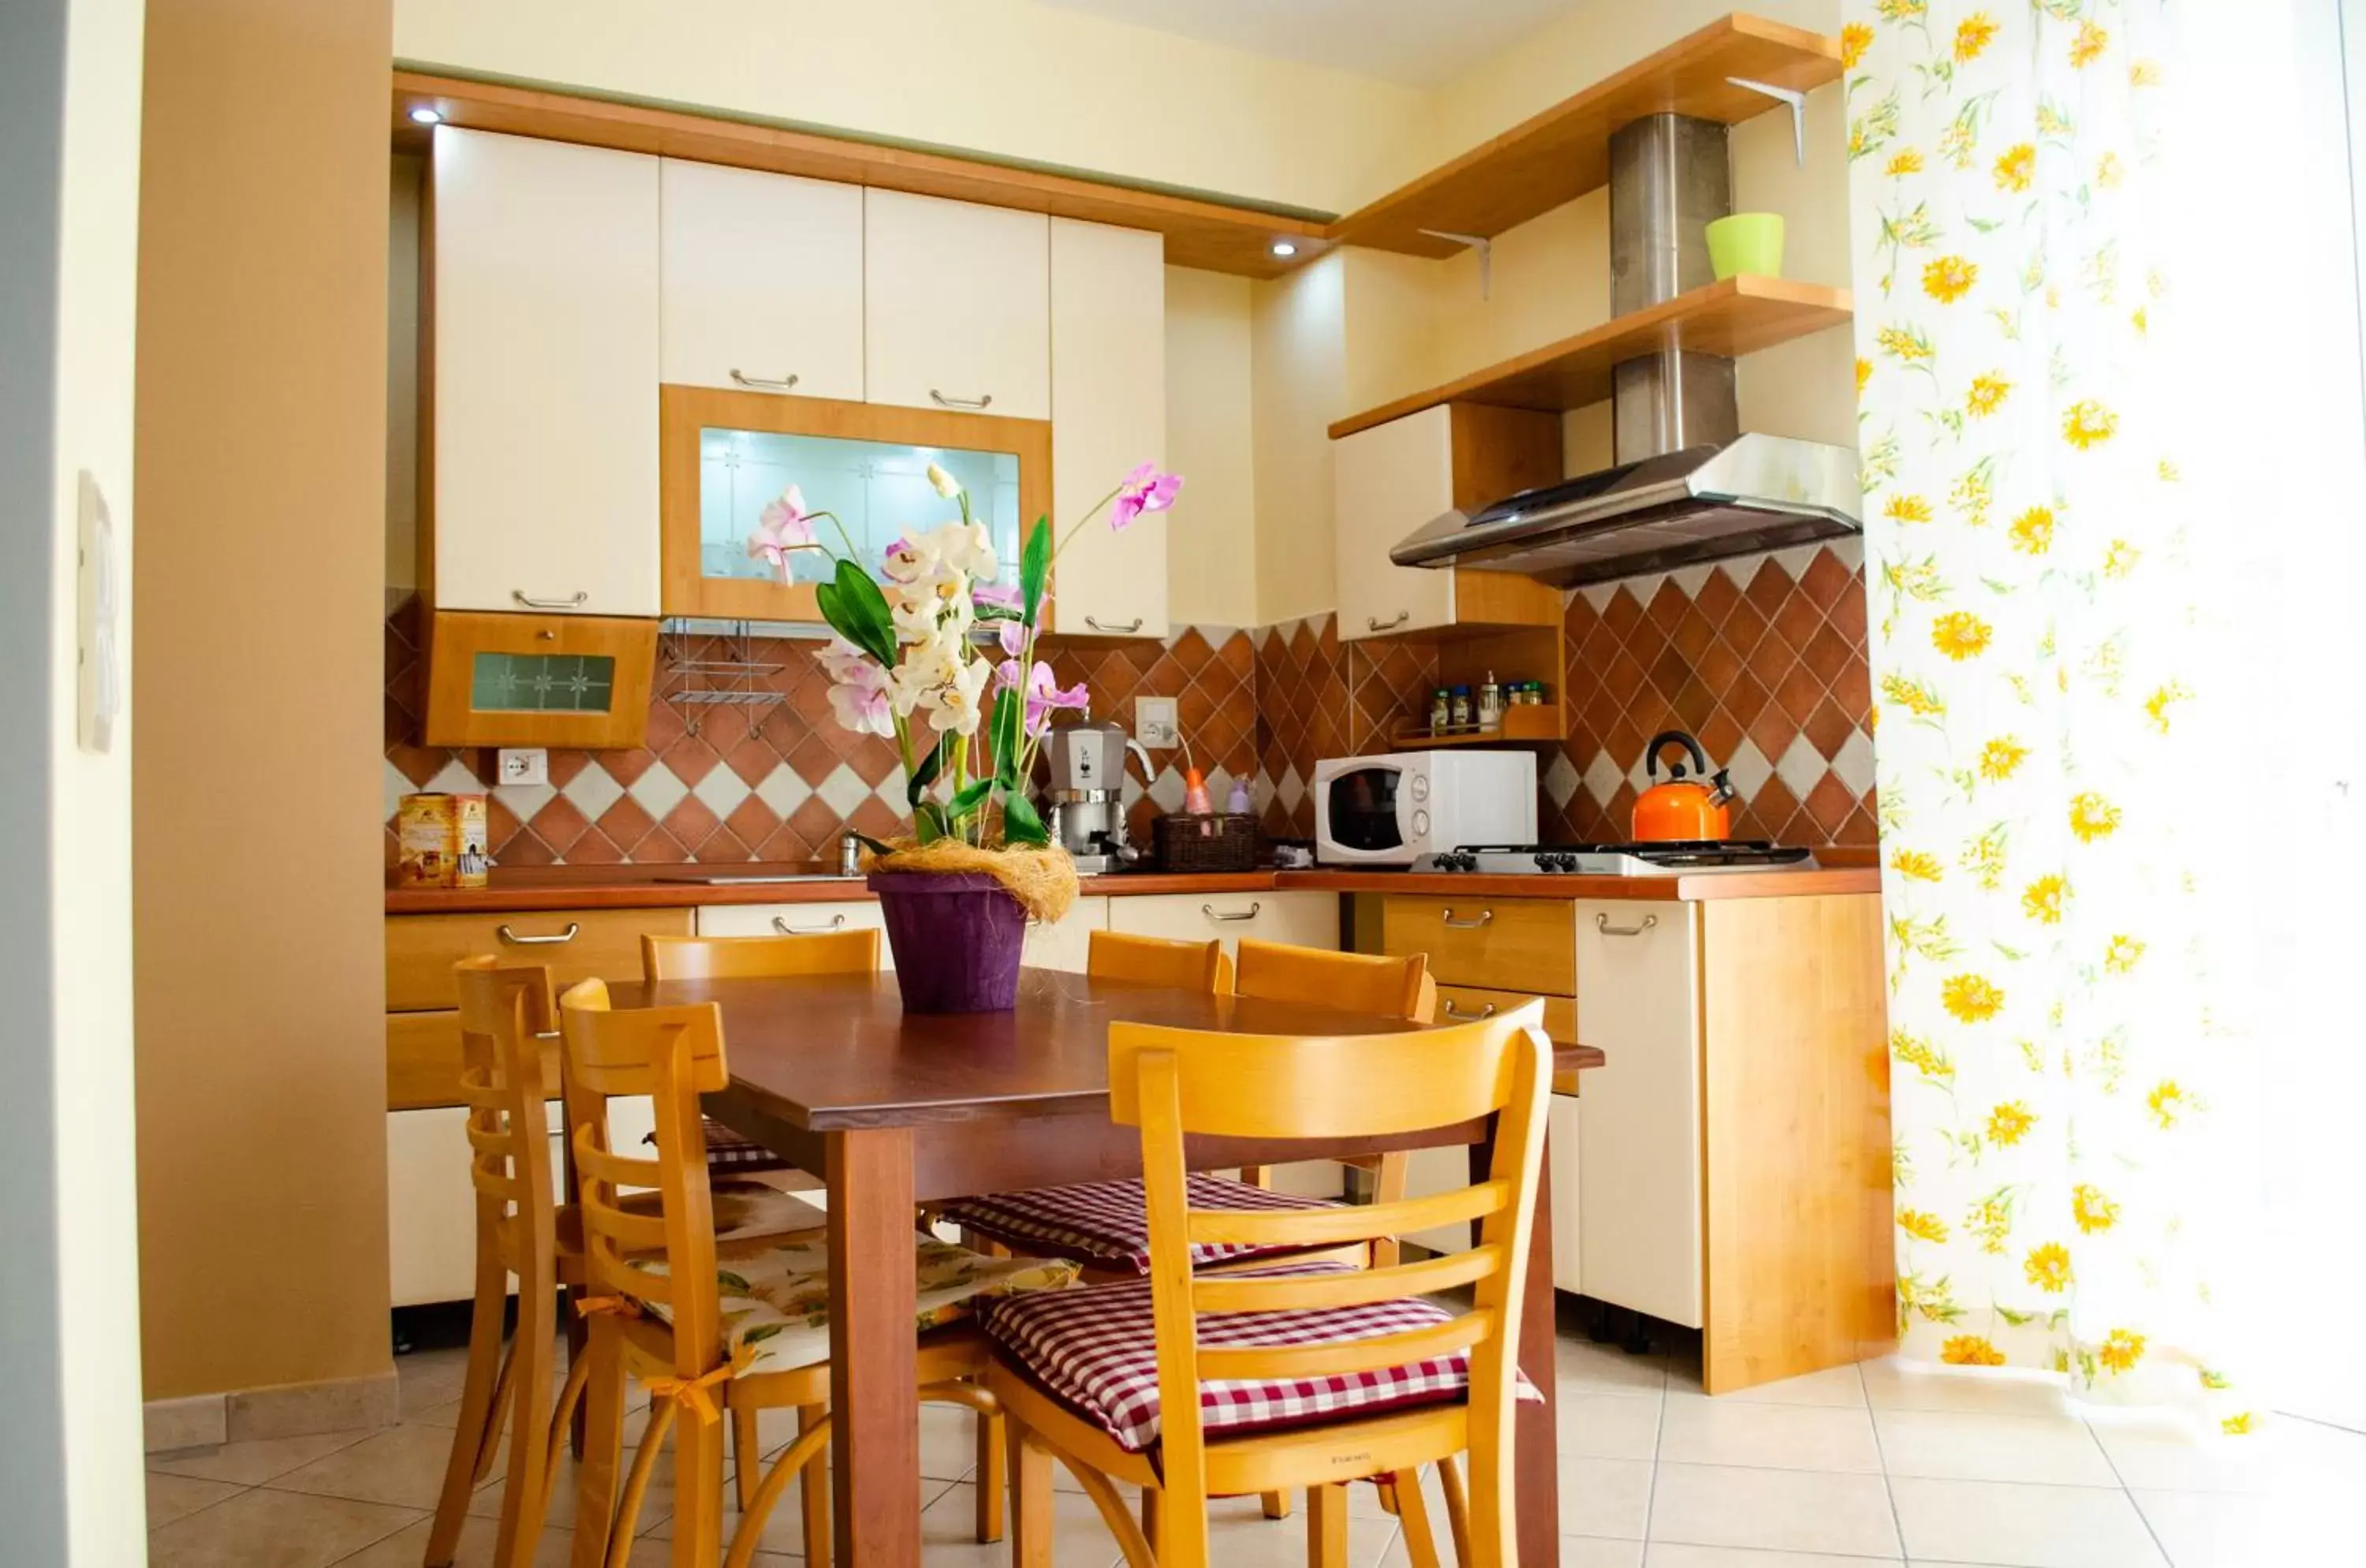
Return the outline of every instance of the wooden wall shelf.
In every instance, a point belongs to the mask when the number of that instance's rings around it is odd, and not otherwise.
[[[1036,212],[1164,233],[1168,264],[1262,278],[1279,276],[1330,247],[1321,217],[1295,216],[935,152],[882,145],[783,127],[544,89],[397,70],[392,76],[392,124],[398,149],[424,147],[424,130],[409,118],[412,108],[430,107],[456,126],[686,159]],[[1270,247],[1279,240],[1297,245],[1293,258],[1276,257]]]
[[[1732,125],[1780,107],[1773,99],[1729,84],[1734,76],[1804,92],[1841,79],[1838,39],[1738,13],[1702,28],[1330,225],[1330,241],[1434,258],[1451,257],[1463,247],[1423,230],[1492,237],[1599,187],[1608,181],[1610,136],[1619,128],[1645,116],[1667,111]]]
[[[1444,403],[1467,402],[1552,411],[1578,408],[1610,397],[1613,366],[1670,346],[1727,357],[1743,355],[1849,321],[1853,311],[1851,292],[1843,288],[1743,275],[1703,287],[1442,385],[1345,418],[1327,427],[1333,440]]]
[[[1505,708],[1501,728],[1493,731],[1454,732],[1435,736],[1425,728],[1410,728],[1395,733],[1391,741],[1400,750],[1475,746],[1517,747],[1559,745],[1564,738],[1565,723],[1562,706],[1557,697],[1541,705],[1515,705]]]

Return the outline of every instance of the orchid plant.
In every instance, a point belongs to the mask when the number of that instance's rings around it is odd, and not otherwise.
[[[747,549],[788,580],[794,553],[817,550],[834,560],[831,580],[817,586],[819,608],[837,637],[816,656],[832,682],[828,700],[841,727],[894,739],[898,747],[918,842],[953,839],[983,848],[1048,844],[1050,835],[1024,789],[1056,711],[1086,707],[1086,685],[1059,688],[1050,664],[1035,656],[1058,550],[1106,507],[1113,531],[1171,506],[1183,480],[1145,462],[1078,519],[1055,544],[1049,518],[1038,518],[1022,547],[1016,586],[997,583],[1001,563],[963,487],[938,464],[927,468],[932,488],[959,507],[959,517],[921,532],[909,529],[884,553],[880,581],[871,574],[839,520],[828,511],[809,511],[794,484],[763,510]],[[841,555],[819,542],[815,524],[830,520],[846,549]],[[891,847],[864,839],[879,853]]]

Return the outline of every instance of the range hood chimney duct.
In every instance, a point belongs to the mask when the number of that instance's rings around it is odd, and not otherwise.
[[[1732,205],[1726,126],[1665,112],[1633,122],[1612,135],[1610,145],[1611,314],[1624,317],[1715,281],[1705,234],[1707,223],[1730,213]],[[1740,435],[1733,361],[1717,356],[1670,348],[1613,367],[1613,460],[1624,465],[1696,446],[1726,444]]]

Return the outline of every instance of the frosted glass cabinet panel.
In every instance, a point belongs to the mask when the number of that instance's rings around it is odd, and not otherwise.
[[[977,519],[988,525],[1006,581],[1015,582],[1022,530],[1048,510],[1051,491],[1050,425],[1043,422],[669,385],[661,390],[665,615],[770,621],[818,622],[815,587],[831,576],[833,561],[820,551],[790,550],[777,561],[766,554],[765,512],[794,487],[807,513],[831,513],[813,525],[816,539],[839,554],[853,549],[876,578],[884,551],[909,528],[929,528],[958,517],[958,503],[938,495],[926,476],[931,463],[962,482]]]

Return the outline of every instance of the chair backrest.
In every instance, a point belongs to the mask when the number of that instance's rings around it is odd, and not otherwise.
[[[570,1111],[570,1138],[577,1165],[588,1284],[594,1293],[619,1294],[668,1306],[679,1373],[688,1377],[705,1373],[719,1359],[720,1332],[713,1211],[699,1096],[727,1085],[720,1012],[713,1004],[614,1010],[604,982],[590,978],[569,988],[558,1000],[569,1082],[597,1097],[648,1095],[654,1103],[656,1157],[625,1155],[609,1148],[604,1122],[576,1123]],[[659,1195],[659,1213],[628,1211],[622,1197],[625,1189],[654,1189]],[[662,1276],[628,1264],[633,1256],[665,1264]]]
[[[1141,1127],[1166,1486],[1178,1498],[1171,1525],[1200,1539],[1178,1551],[1179,1562],[1204,1556],[1204,1518],[1182,1499],[1205,1496],[1207,1463],[1199,1391],[1204,1380],[1328,1379],[1469,1351],[1473,1562],[1504,1562],[1503,1523],[1511,1517],[1511,1450],[1522,1296],[1549,1104],[1552,1049],[1541,1032],[1542,1002],[1532,1001],[1494,1019],[1446,1029],[1318,1038],[1250,1035],[1115,1023],[1109,1041],[1111,1119]],[[1186,1196],[1186,1134],[1265,1139],[1384,1137],[1497,1117],[1493,1165],[1485,1181],[1432,1195],[1355,1207],[1265,1211],[1192,1210]],[[1349,1342],[1200,1348],[1197,1315],[1353,1306],[1467,1286],[1475,1287],[1472,1308],[1439,1325]],[[1275,1277],[1192,1272],[1188,1249],[1199,1242],[1327,1247],[1475,1220],[1481,1224],[1475,1248],[1394,1267]]]
[[[876,973],[879,967],[880,932],[875,930],[851,930],[814,934],[742,937],[668,936],[644,935],[642,942],[645,977],[649,980],[725,979],[830,974]]]
[[[1239,943],[1234,990],[1240,996],[1326,1005],[1345,1010],[1429,1022],[1434,1017],[1437,994],[1427,974],[1426,954],[1394,957],[1343,953],[1244,939]]]
[[[1096,930],[1088,933],[1087,973],[1092,977],[1176,988],[1213,992],[1221,991],[1230,965],[1218,941],[1193,942],[1149,937]]]
[[[549,1166],[542,1045],[553,1025],[550,970],[539,965],[503,966],[496,956],[465,958],[455,964],[462,1062],[459,1082],[480,1230],[525,1288],[555,1289],[555,1191]]]

